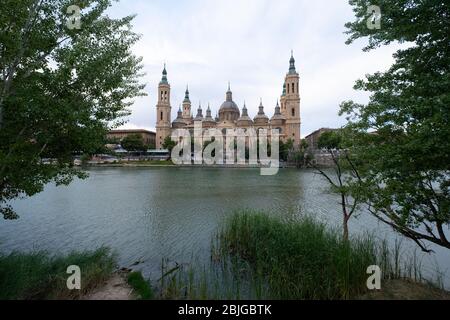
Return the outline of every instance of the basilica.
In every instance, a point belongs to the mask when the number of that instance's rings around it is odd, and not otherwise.
[[[218,110],[217,114],[213,119],[211,107],[209,105],[204,116],[202,108],[203,107],[199,106],[195,117],[193,116],[189,94],[189,90],[186,89],[184,101],[177,114],[177,118],[172,122],[171,117],[171,105],[170,94],[171,88],[167,78],[167,72],[165,66],[162,75],[162,79],[158,87],[158,102],[156,108],[157,113],[156,134],[156,148],[163,149],[163,145],[165,138],[171,135],[172,130],[184,128],[193,130],[195,122],[201,122],[203,128],[232,129],[241,128],[245,129],[252,128],[258,132],[259,129],[279,129],[281,140],[286,141],[291,139],[295,145],[300,145],[300,128],[301,124],[300,111],[299,75],[296,70],[294,58],[292,54],[289,63],[289,70],[285,77],[282,94],[279,101],[274,108],[273,114],[270,119],[266,114],[262,101],[260,102],[259,111],[253,119],[249,116],[245,103],[242,108],[242,113],[238,105],[234,102],[230,84],[228,87],[225,100]]]

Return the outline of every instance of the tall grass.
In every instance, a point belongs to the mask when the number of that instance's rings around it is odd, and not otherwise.
[[[371,265],[377,264],[377,254],[375,245],[371,237],[359,238],[354,238],[349,241],[343,241],[339,233],[308,217],[303,218],[299,221],[283,222],[276,218],[259,213],[247,212],[241,212],[232,216],[220,233],[220,248],[222,256],[229,254],[242,259],[247,262],[255,274],[266,281],[269,288],[270,298],[279,299],[345,299],[358,295],[366,289],[367,267]]]
[[[33,299],[75,299],[88,292],[110,277],[115,267],[115,256],[106,248],[102,248],[91,252],[74,252],[64,256],[54,257],[45,252],[40,252],[27,254],[19,253],[13,253],[9,255],[0,255],[0,300]],[[76,265],[80,267],[81,271],[81,290],[68,290],[66,283],[67,279],[70,275],[66,274],[67,266]]]
[[[149,300],[153,299],[154,295],[154,294],[149,282],[145,280],[141,272],[132,272],[128,274],[127,281],[128,283],[135,291],[142,300]]]
[[[217,234],[212,244],[211,263],[201,266],[192,264],[186,267],[178,265],[174,268],[167,264],[162,266],[161,291],[160,298],[180,299],[184,298],[191,299],[347,299],[356,298],[367,292],[366,280],[369,276],[366,272],[368,267],[372,265],[380,266],[384,278],[398,278],[407,273],[418,275],[418,268],[403,269],[400,257],[401,247],[400,242],[391,251],[386,242],[377,242],[370,235],[351,238],[343,242],[340,230],[335,230],[307,216],[298,220],[288,221],[259,212],[247,211],[240,211],[231,216],[225,223]]]

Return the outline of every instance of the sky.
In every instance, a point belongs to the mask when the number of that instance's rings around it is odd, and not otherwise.
[[[150,0],[122,0],[112,6],[108,13],[111,17],[120,17],[131,14],[137,14],[133,23],[134,31],[142,35],[141,40],[132,48],[135,55],[143,57],[145,76],[142,80],[146,85],[147,96],[136,98],[124,128],[141,128],[154,130],[156,119],[157,89],[164,63],[167,64],[168,78],[171,88],[172,121],[175,117],[184,97],[185,88],[188,84],[194,117],[200,102],[204,111],[209,102],[214,116],[225,99],[225,92],[230,81],[234,100],[241,109],[245,100],[251,118],[256,115],[261,97],[267,115],[271,117],[282,92],[283,81],[289,67],[289,60],[292,49],[296,62],[297,71],[300,75],[301,115],[302,120],[301,133],[303,137],[317,129],[324,127],[338,128],[345,124],[345,118],[338,116],[340,102],[351,100],[364,103],[368,100],[368,93],[353,91],[355,80],[362,78],[367,74],[385,70],[393,63],[392,54],[398,49],[395,45],[366,52],[361,51],[368,39],[362,39],[346,46],[345,23],[354,20],[352,9],[346,0]]]

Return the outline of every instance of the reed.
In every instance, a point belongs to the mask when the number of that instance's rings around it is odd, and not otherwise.
[[[379,265],[383,271],[383,278],[395,279],[413,274],[417,281],[420,275],[417,257],[406,262],[401,261],[401,243],[397,243],[391,250],[386,241],[377,241],[370,235],[350,237],[349,241],[342,240],[341,232],[325,225],[310,217],[293,220],[282,219],[262,212],[246,210],[237,212],[227,219],[213,239],[211,246],[211,262],[205,266],[194,262],[188,265],[177,265],[176,270],[167,263],[163,272],[168,275],[161,282],[161,299],[354,299],[366,293],[367,269],[370,265]],[[408,270],[402,266],[409,266]]]

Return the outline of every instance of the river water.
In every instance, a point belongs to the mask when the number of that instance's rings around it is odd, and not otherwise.
[[[165,258],[181,263],[197,259],[208,259],[211,239],[222,221],[235,210],[245,208],[261,209],[279,215],[295,216],[301,214],[309,214],[332,226],[340,227],[342,222],[338,196],[330,193],[328,183],[312,170],[282,169],[276,176],[261,176],[258,169],[181,168],[169,167],[149,168],[94,168],[89,170],[90,177],[85,180],[77,180],[68,186],[57,187],[52,184],[47,185],[43,192],[33,197],[11,202],[21,217],[16,221],[0,221],[0,252],[46,250],[52,253],[63,253],[74,250],[95,249],[103,245],[108,246],[118,253],[120,265],[126,267],[137,261],[144,261],[139,267],[145,275],[151,277],[159,275],[161,262]],[[350,221],[350,234],[369,232],[381,239],[392,241],[397,235],[387,227],[377,221],[364,211]],[[422,255],[424,272],[433,277],[437,271],[444,272],[450,267],[450,250],[432,247],[437,252],[430,255]],[[405,240],[403,245],[406,255],[417,247],[410,241]],[[450,289],[450,270],[442,277],[446,287]]]

